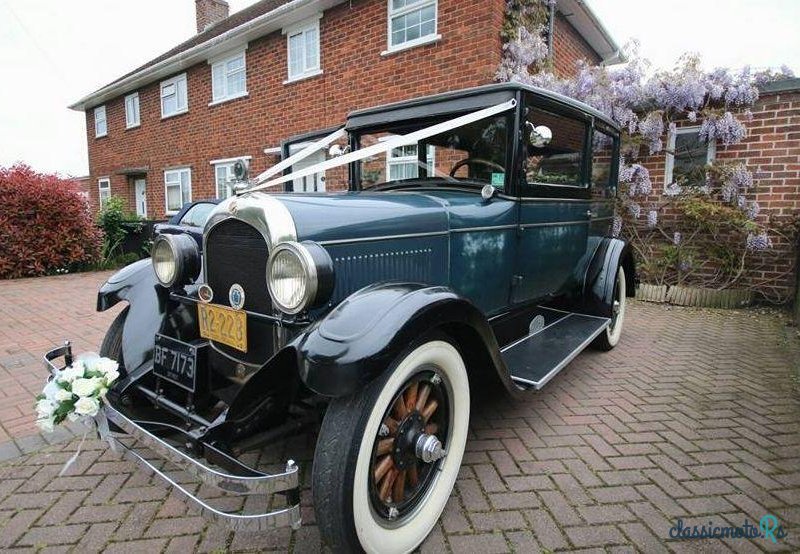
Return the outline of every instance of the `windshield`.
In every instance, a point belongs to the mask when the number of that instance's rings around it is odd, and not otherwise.
[[[399,147],[357,162],[360,166],[360,188],[365,189],[404,184],[412,182],[437,185],[445,184],[472,185],[482,186],[489,183],[500,190],[505,190],[509,139],[509,130],[512,119],[510,114],[500,114],[422,140],[415,144]],[[364,132],[358,137],[362,148],[430,126],[441,121],[428,121],[412,125],[404,124]]]

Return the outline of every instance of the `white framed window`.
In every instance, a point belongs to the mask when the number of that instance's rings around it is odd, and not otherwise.
[[[111,187],[109,178],[98,178],[99,200],[100,208],[102,209],[111,196]]]
[[[95,107],[94,112],[95,135],[97,139],[98,138],[103,137],[107,135],[107,128],[106,105]]]
[[[192,198],[191,187],[191,168],[179,168],[164,171],[165,195],[165,205],[167,214],[173,214],[178,212],[185,203],[190,202]]]
[[[715,142],[706,143],[700,140],[699,135],[700,127],[683,127],[669,133],[665,169],[665,186],[675,182],[682,186],[701,186],[705,184],[705,166],[715,159],[716,149]]]
[[[287,52],[288,74],[287,83],[321,74],[320,51],[320,30],[319,21],[322,14],[312,19],[285,29],[283,33],[287,35]]]
[[[230,197],[233,191],[233,186],[235,182],[233,167],[236,161],[243,160],[249,162],[252,156],[242,156],[242,157],[213,160],[210,162],[214,169],[215,184],[216,194],[216,198],[223,199]]]
[[[188,102],[187,77],[185,73],[161,82],[160,89],[162,119],[164,118],[184,113],[188,111]]]
[[[389,181],[415,178],[419,176],[419,168],[418,149],[417,145],[409,145],[391,149],[388,154],[387,161],[387,180]],[[427,149],[426,162],[430,168],[429,172],[432,173],[435,166],[435,151],[433,146],[428,145]]]
[[[388,0],[388,51],[383,54],[439,40],[441,36],[437,34],[437,18],[438,4],[437,0]]]
[[[138,92],[125,96],[125,103],[126,125],[128,129],[136,127],[140,125],[140,118],[139,97]]]
[[[246,66],[245,51],[240,51],[233,55],[230,55],[222,59],[211,61],[212,83],[212,104],[226,101],[247,95],[246,84]]]

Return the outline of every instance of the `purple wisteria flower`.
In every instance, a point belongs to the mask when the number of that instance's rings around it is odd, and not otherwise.
[[[762,232],[758,234],[748,234],[746,241],[746,246],[748,250],[755,251],[763,251],[772,247],[772,241],[766,232]]]
[[[690,260],[681,260],[679,264],[678,265],[679,270],[683,272],[685,272],[691,269],[692,265]]]
[[[646,196],[652,193],[652,182],[647,168],[640,164],[625,165],[624,158],[620,160],[619,181],[622,183],[630,183],[628,190],[628,195],[633,197],[639,194]]]
[[[737,198],[737,206],[738,208],[743,210],[745,209],[747,204],[747,200],[745,196],[740,194]]]
[[[658,222],[658,214],[656,210],[650,210],[647,215],[647,225],[650,229],[655,228]]]
[[[738,190],[736,186],[729,183],[724,183],[721,189],[721,194],[723,201],[728,202],[733,202],[737,196]]]
[[[640,217],[641,213],[641,207],[638,203],[632,202],[628,205],[628,210],[631,215],[634,219],[638,219]]]
[[[649,146],[650,154],[655,154],[663,149],[663,143],[661,139],[664,133],[663,113],[660,111],[654,111],[647,114],[644,120],[639,123],[638,129],[644,138],[648,140]]]
[[[696,122],[697,118],[697,112],[692,110],[692,111],[687,112],[687,118],[689,122]]]
[[[675,231],[673,235],[673,244],[677,246],[681,244],[682,239],[682,235],[679,231]]]
[[[611,233],[613,237],[618,237],[621,231],[622,225],[622,218],[618,216],[614,216],[613,220],[612,225]]]
[[[749,219],[755,220],[758,215],[760,211],[760,205],[754,201],[749,203],[746,210],[746,214]]]
[[[732,168],[726,177],[725,181],[741,189],[748,189],[753,186],[753,174],[748,170],[746,166],[742,164],[738,164]]]
[[[746,135],[746,127],[730,112],[725,112],[721,118],[715,115],[708,115],[702,123],[699,132],[699,139],[706,142],[713,142],[718,140],[727,146],[740,142]]]
[[[676,182],[672,182],[664,187],[663,194],[669,197],[675,197],[681,194],[683,191],[682,187]]]

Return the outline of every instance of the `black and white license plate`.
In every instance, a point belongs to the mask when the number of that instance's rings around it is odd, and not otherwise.
[[[155,335],[154,366],[153,373],[157,376],[167,380],[191,392],[195,392],[197,381],[198,348],[194,345],[182,342],[160,334]]]

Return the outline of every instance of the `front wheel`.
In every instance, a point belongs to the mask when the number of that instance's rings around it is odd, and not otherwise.
[[[627,292],[626,289],[626,277],[624,269],[621,265],[618,269],[614,288],[612,304],[612,317],[609,326],[595,340],[593,344],[597,349],[608,351],[615,347],[621,338],[625,316]]]
[[[452,491],[465,449],[470,409],[469,383],[464,362],[457,349],[449,341],[437,339],[423,342],[403,353],[386,373],[355,394],[333,400],[327,409],[316,446],[312,479],[312,488],[316,517],[323,537],[335,552],[410,552],[424,540],[438,520]]]

